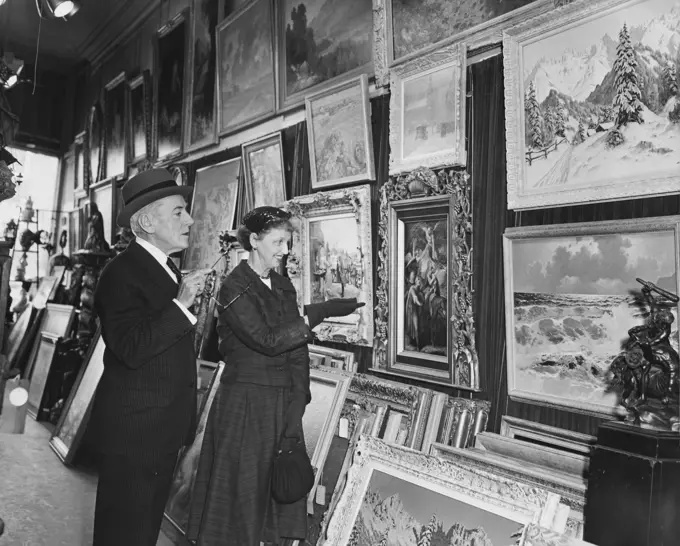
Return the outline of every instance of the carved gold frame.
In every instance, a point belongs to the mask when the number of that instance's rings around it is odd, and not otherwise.
[[[443,169],[437,173],[422,167],[407,175],[390,179],[381,187],[380,214],[378,229],[380,244],[378,255],[378,281],[373,360],[371,368],[376,371],[414,378],[429,382],[473,390],[480,389],[473,306],[472,243],[472,221],[471,184],[466,172]],[[450,373],[446,381],[420,373],[416,374],[395,368],[395,356],[389,339],[397,334],[392,328],[396,323],[389,318],[396,310],[394,297],[388,298],[396,281],[391,261],[399,259],[391,245],[392,236],[389,227],[390,204],[404,200],[422,198],[431,196],[448,196],[451,201],[450,252],[448,268],[450,293],[456,295],[449,303],[452,338],[449,357]]]

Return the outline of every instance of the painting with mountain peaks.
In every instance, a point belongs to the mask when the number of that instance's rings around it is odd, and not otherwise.
[[[680,64],[680,0],[580,0],[546,15],[542,15],[504,32],[505,73],[506,114],[508,165],[508,208],[518,209],[632,198],[678,192],[680,185],[680,99],[678,95]]]
[[[377,470],[372,475],[347,546],[363,546],[508,546],[515,543],[513,536],[522,528],[521,524],[424,487]]]

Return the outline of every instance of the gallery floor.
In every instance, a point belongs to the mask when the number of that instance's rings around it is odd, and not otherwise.
[[[90,472],[70,468],[63,465],[48,446],[50,431],[29,417],[26,421],[26,432],[22,435],[0,434],[0,516],[5,522],[5,533],[0,539],[0,546],[92,546],[92,529],[97,477]],[[156,546],[172,546],[172,542],[162,535]]]

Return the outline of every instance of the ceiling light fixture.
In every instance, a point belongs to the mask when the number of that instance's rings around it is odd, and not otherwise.
[[[54,17],[63,18],[72,16],[79,10],[80,6],[78,1],[74,0],[35,0],[38,13],[41,18],[45,18],[45,6],[47,7],[47,11]]]

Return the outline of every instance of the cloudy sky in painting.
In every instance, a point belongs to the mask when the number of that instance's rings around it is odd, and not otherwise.
[[[639,291],[640,286],[634,278],[639,277],[675,291],[675,239],[672,231],[651,233],[613,234],[584,237],[569,237],[517,240],[512,243],[513,278],[514,292],[525,292],[577,294],[608,294],[627,295],[631,290]]]

